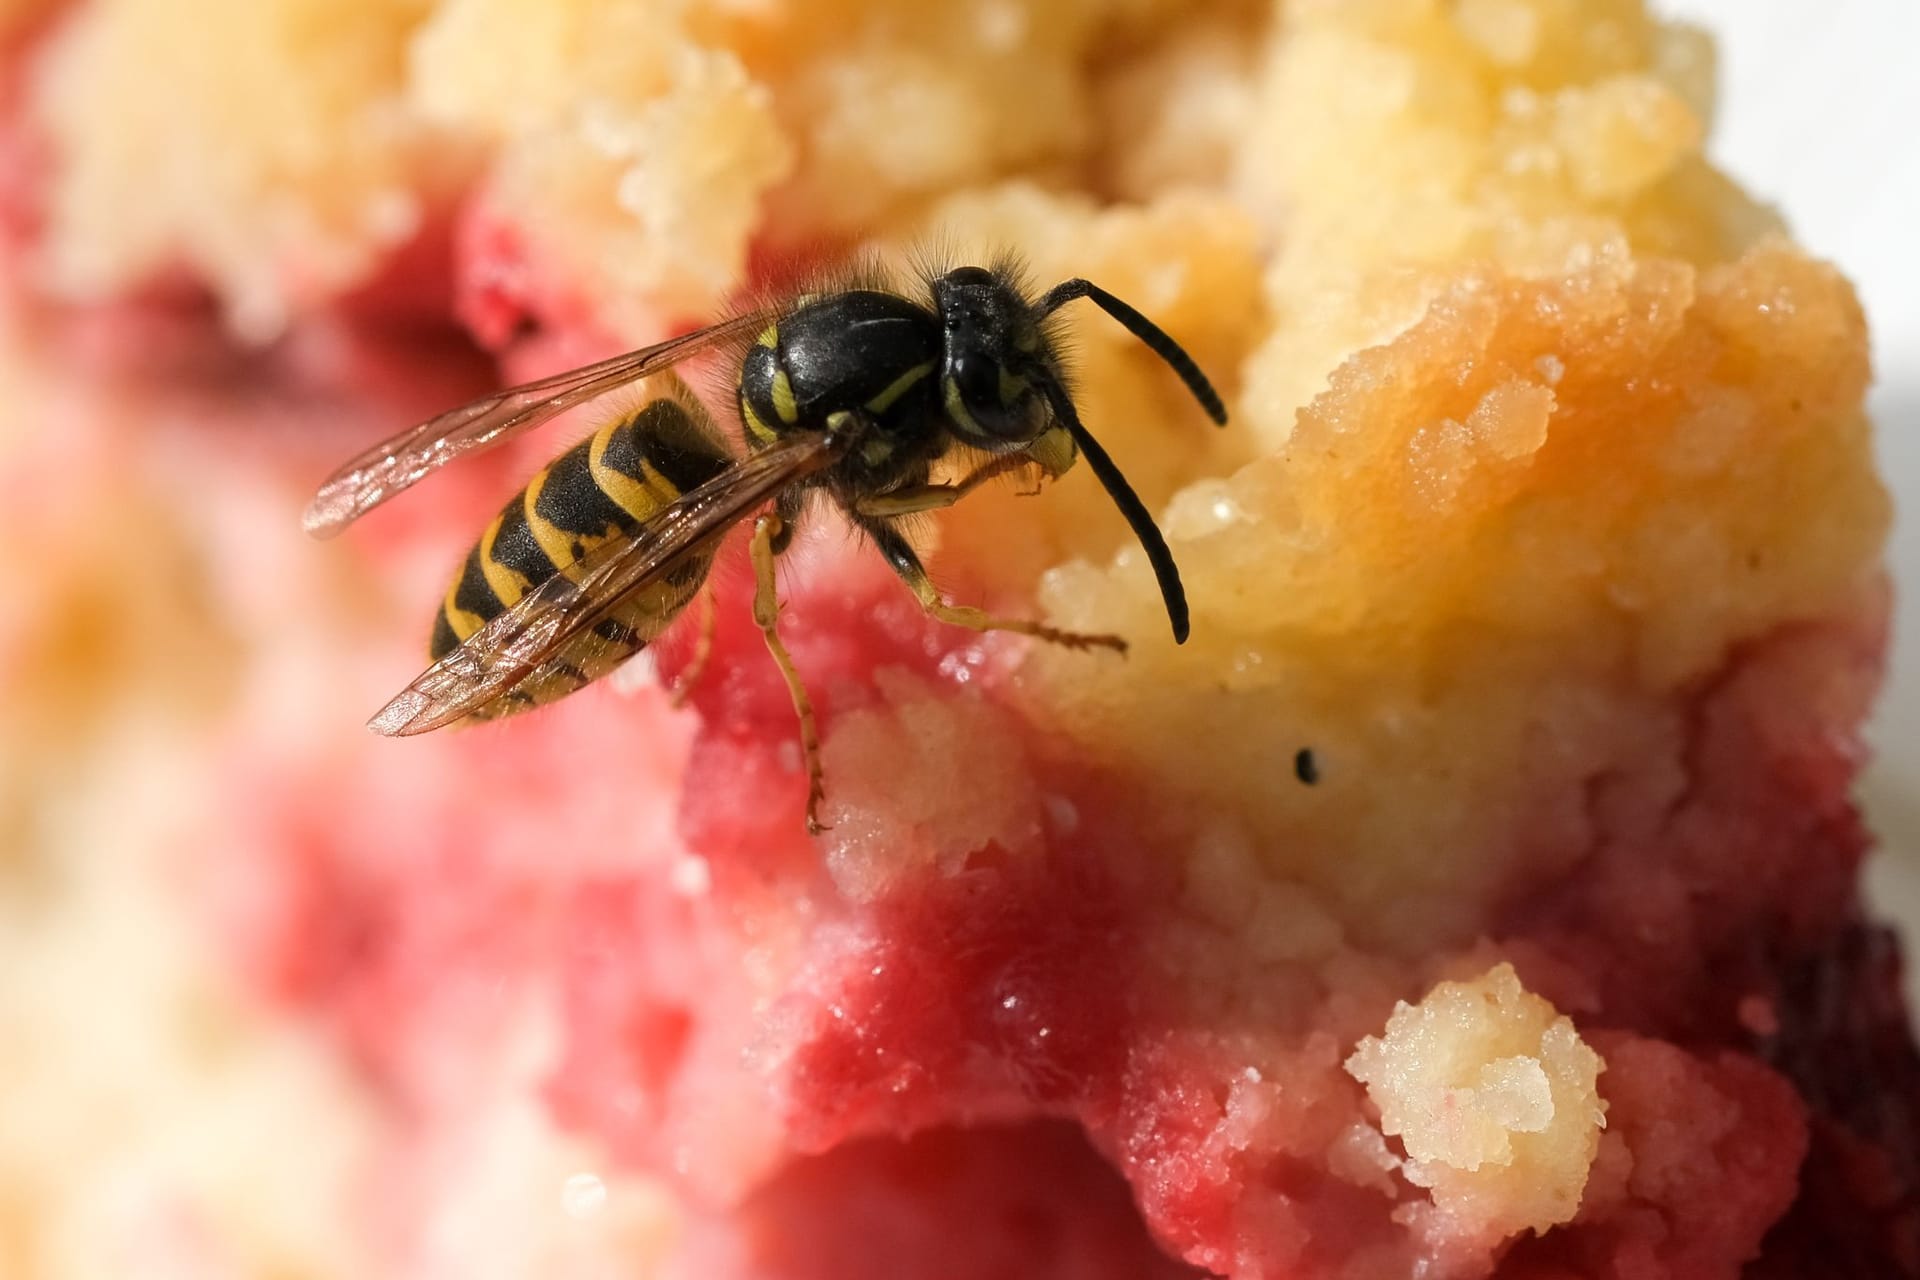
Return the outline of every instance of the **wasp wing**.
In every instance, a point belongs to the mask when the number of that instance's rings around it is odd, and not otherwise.
[[[369,721],[369,727],[387,736],[408,736],[436,729],[468,716],[510,693],[629,595],[657,580],[679,557],[714,538],[798,480],[826,466],[836,454],[825,436],[811,434],[750,456],[674,501],[630,536],[603,543],[526,594],[425,671]]]
[[[423,422],[351,459],[323,483],[304,514],[303,525],[310,535],[326,538],[455,459],[503,442],[537,426],[568,409],[666,369],[701,352],[761,331],[771,319],[770,313],[754,310],[671,340],[564,373],[496,392]]]

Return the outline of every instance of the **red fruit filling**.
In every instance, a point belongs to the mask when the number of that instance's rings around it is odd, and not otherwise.
[[[1490,946],[1577,1021],[1605,1058],[1606,1133],[1575,1223],[1515,1244],[1454,1234],[1398,1169],[1391,1146],[1365,1147],[1366,1096],[1340,1064],[1353,1038],[1380,1025],[1393,998],[1418,996],[1432,967],[1375,955],[1269,972],[1259,998],[1196,995],[1195,972],[1247,988],[1231,946],[1181,970],[1177,886],[1153,849],[1154,797],[1079,767],[1000,699],[1007,643],[937,628],[869,557],[804,548],[782,625],[827,724],[887,702],[875,670],[914,672],[922,697],[971,701],[1016,738],[1049,800],[1034,844],[981,847],[861,900],[842,892],[799,826],[803,790],[787,697],[746,614],[743,575],[726,567],[714,662],[694,693],[699,726],[602,688],[548,715],[414,745],[444,759],[444,785],[388,794],[364,760],[341,763],[332,786],[286,777],[299,795],[332,797],[289,841],[282,800],[261,805],[267,845],[304,851],[265,895],[282,905],[257,935],[280,993],[329,1017],[398,1098],[443,1115],[514,1010],[560,991],[562,1048],[547,1091],[555,1116],[631,1163],[673,1175],[698,1203],[745,1205],[726,1243],[770,1275],[816,1275],[856,1238],[823,1224],[816,1257],[790,1257],[798,1217],[838,1194],[854,1205],[914,1205],[884,1229],[945,1259],[941,1223],[1028,1212],[1046,1239],[1077,1239],[1079,1175],[1023,1180],[1060,1156],[1069,1127],[953,1132],[1052,1117],[1073,1122],[1124,1178],[1149,1232],[1175,1257],[1236,1277],[1332,1273],[1354,1258],[1504,1276],[1730,1276],[1761,1248],[1777,1275],[1837,1231],[1872,1259],[1910,1258],[1919,1090],[1885,940],[1859,929],[1848,889],[1864,841],[1845,794],[1853,752],[1790,697],[1808,670],[1873,661],[1873,645],[1838,627],[1788,632],[1746,650],[1691,702],[1688,785],[1648,824],[1596,798],[1593,846],[1565,882],[1515,898]],[[523,819],[465,804],[475,790],[526,796]],[[989,1259],[1017,1255],[987,1224],[961,1234]],[[382,837],[387,823],[433,836],[398,855]],[[342,827],[339,808],[382,813],[381,829]],[[679,635],[661,649],[670,679],[688,647]],[[678,833],[662,820],[680,776]]]

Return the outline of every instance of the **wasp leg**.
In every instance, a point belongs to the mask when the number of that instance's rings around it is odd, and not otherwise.
[[[1024,454],[1007,454],[987,462],[956,483],[913,485],[886,494],[864,497],[855,503],[856,512],[862,516],[881,519],[942,509],[954,504],[972,490],[992,479],[1038,464]]]
[[[798,530],[806,499],[806,492],[796,487],[791,487],[776,497],[773,512],[778,527],[772,535],[771,550],[776,557],[785,554]]]
[[[816,835],[827,829],[818,820],[817,809],[824,796],[823,775],[819,760],[819,743],[812,705],[791,658],[777,632],[780,603],[777,595],[775,573],[776,542],[783,542],[784,521],[777,515],[760,516],[755,524],[750,548],[757,583],[752,611],[769,650],[786,683],[799,722],[802,751],[808,778],[806,823],[809,834]]]
[[[702,615],[693,653],[683,669],[670,694],[670,705],[677,710],[684,706],[702,678],[711,658],[714,646],[717,618],[715,595],[712,585],[708,582],[699,593]]]
[[[919,557],[899,531],[883,521],[855,513],[855,524],[872,539],[930,616],[949,624],[981,632],[1008,631],[1028,635],[1075,650],[1106,648],[1124,654],[1129,646],[1119,636],[1063,631],[1035,621],[997,617],[975,607],[952,604],[942,598]]]

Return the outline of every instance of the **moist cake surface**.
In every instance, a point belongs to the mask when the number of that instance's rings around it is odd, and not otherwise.
[[[1885,643],[1887,503],[1871,458],[1866,329],[1851,287],[1701,156],[1714,99],[1711,43],[1624,0],[780,4],[779,0],[208,0],[188,23],[160,0],[0,1],[0,397],[0,1043],[0,1258],[8,1275],[930,1277],[1793,1277],[1920,1272],[1920,1071],[1899,996],[1899,953],[1858,898],[1869,838],[1849,797]],[[1031,498],[1010,485],[971,496],[916,531],[949,597],[1131,641],[1124,660],[935,624],[870,549],[827,521],[786,557],[782,629],[822,715],[828,832],[809,839],[791,704],[753,623],[741,548],[722,553],[712,662],[674,708],[696,629],[672,632],[650,659],[532,716],[394,743],[359,722],[416,672],[450,567],[525,475],[601,416],[448,471],[324,547],[302,539],[297,516],[316,477],[377,438],[483,391],[662,339],[852,254],[935,244],[954,263],[1016,247],[1041,282],[1088,276],[1172,332],[1226,391],[1233,422],[1216,433],[1151,354],[1098,318],[1072,322],[1080,410],[1162,520],[1189,589],[1193,640],[1174,646],[1146,560],[1083,467]],[[723,411],[728,369],[690,371]]]

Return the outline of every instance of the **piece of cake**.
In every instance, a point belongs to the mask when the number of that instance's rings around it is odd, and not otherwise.
[[[1627,0],[894,2],[890,0],[203,0],[0,1],[0,316],[0,914],[0,1260],[7,1275],[834,1277],[1783,1277],[1920,1275],[1920,1071],[1899,994],[1899,953],[1857,893],[1869,840],[1849,797],[1885,635],[1887,502],[1871,463],[1865,326],[1850,287],[1701,157],[1714,80],[1709,42]],[[1124,660],[934,624],[869,549],[827,523],[786,558],[782,629],[822,717],[828,833],[809,838],[792,706],[754,625],[739,547],[723,554],[712,662],[671,705],[696,645],[685,627],[640,662],[538,714],[396,743],[361,722],[417,671],[448,573],[515,485],[601,415],[446,471],[330,545],[302,538],[298,513],[326,470],[384,435],[483,391],[673,335],[861,247],[936,244],[956,263],[1017,248],[1041,282],[1088,276],[1164,325],[1227,392],[1233,422],[1215,433],[1163,366],[1116,327],[1074,319],[1080,410],[1162,519],[1193,604],[1192,641],[1174,646],[1148,564],[1084,467],[1032,498],[1006,485],[929,520],[922,540],[950,597],[1130,641]]]

